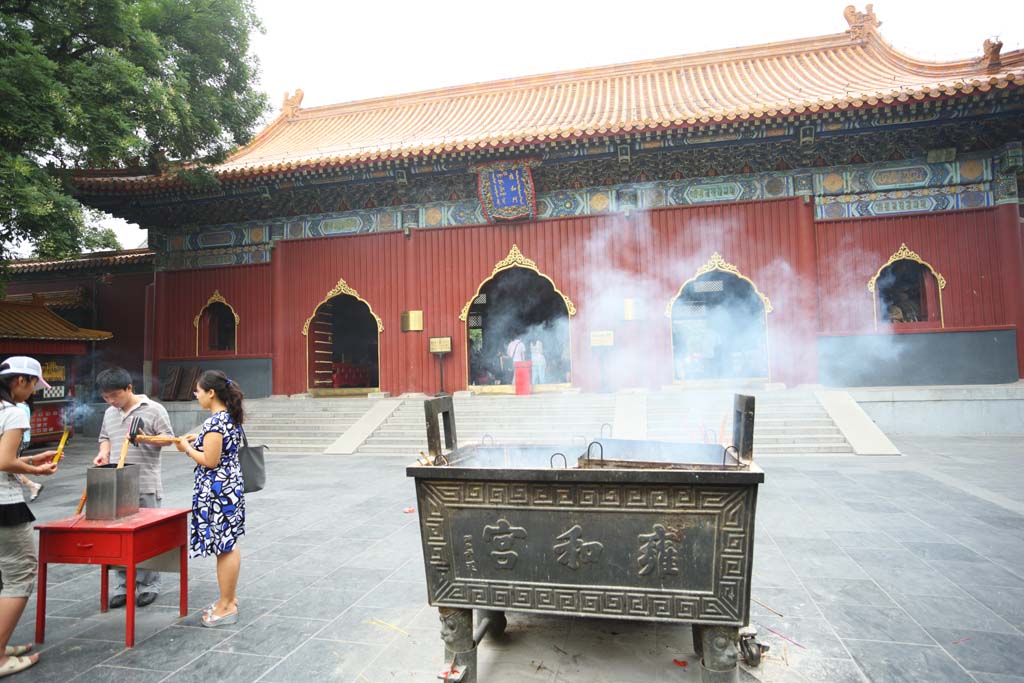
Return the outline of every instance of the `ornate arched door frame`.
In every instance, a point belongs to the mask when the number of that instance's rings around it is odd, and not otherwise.
[[[239,344],[238,329],[240,322],[240,317],[235,310],[219,292],[216,288],[214,292],[199,311],[194,318],[193,323],[195,330],[195,354],[198,358],[200,354],[199,344],[200,330],[200,324],[204,313],[211,305],[219,303],[225,305],[230,311],[234,320],[234,355],[238,354]]]
[[[878,330],[878,294],[876,290],[877,282],[883,271],[899,261],[907,260],[916,262],[929,270],[936,281],[940,323],[940,327],[944,328],[944,313],[942,297],[942,292],[946,286],[946,280],[930,263],[924,260],[915,252],[909,249],[905,243],[901,243],[900,248],[890,256],[886,263],[881,266],[867,284],[867,289],[870,294],[873,313],[874,329]]]
[[[310,345],[309,334],[310,327],[317,314],[322,306],[338,296],[350,296],[365,305],[376,323],[378,340],[377,349],[378,387],[367,387],[371,390],[379,389],[381,367],[380,360],[380,346],[379,339],[384,329],[381,317],[375,312],[371,304],[364,298],[341,277],[335,286],[329,291],[324,296],[304,322],[301,332],[305,338],[306,362],[306,380],[308,389],[314,389],[309,385],[311,376],[310,369],[310,358],[309,349]]]
[[[523,255],[517,245],[513,244],[507,256],[495,264],[490,275],[481,281],[472,296],[467,300],[458,317],[463,323],[463,333],[462,337],[465,343],[463,376],[467,379],[467,386],[473,388],[477,391],[486,391],[483,385],[472,385],[469,381],[469,355],[470,351],[468,339],[469,335],[468,319],[470,307],[481,293],[484,287],[498,275],[505,271],[515,268],[522,268],[533,272],[550,283],[556,295],[561,298],[566,307],[567,317],[571,319],[576,313],[576,307],[569,297],[561,291],[550,276],[540,271],[535,262]],[[570,381],[567,386],[572,384],[572,362],[571,343],[572,333],[570,324],[569,333],[569,342],[570,347],[569,370]],[[509,390],[509,385],[500,385],[500,391],[505,392]]]
[[[720,253],[715,251],[707,262],[698,269],[693,276],[688,279],[680,286],[675,294],[667,303],[665,309],[665,315],[669,323],[673,383],[681,383],[686,380],[676,379],[675,363],[674,334],[672,326],[672,315],[674,304],[682,295],[686,287],[705,274],[717,271],[734,276],[748,283],[762,303],[765,329],[765,358],[769,382],[772,373],[768,339],[768,314],[775,311],[768,296],[761,291],[753,280],[745,275],[734,265],[724,260]]]

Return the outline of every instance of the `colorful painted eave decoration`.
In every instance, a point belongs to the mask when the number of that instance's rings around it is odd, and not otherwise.
[[[489,163],[473,167],[478,173],[478,194],[487,221],[511,221],[532,219],[537,215],[535,191],[530,167],[540,162],[536,160],[518,160]]]

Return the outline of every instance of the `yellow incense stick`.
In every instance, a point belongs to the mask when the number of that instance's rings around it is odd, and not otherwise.
[[[58,463],[62,456],[65,445],[69,437],[70,432],[70,428],[65,427],[64,431],[58,447],[57,452],[52,462],[54,463]]]

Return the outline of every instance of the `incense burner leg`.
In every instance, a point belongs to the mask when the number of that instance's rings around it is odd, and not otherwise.
[[[473,610],[440,607],[439,612],[441,624],[441,637],[445,645],[445,669],[454,669],[448,680],[464,683],[477,683],[477,653],[473,635]]]

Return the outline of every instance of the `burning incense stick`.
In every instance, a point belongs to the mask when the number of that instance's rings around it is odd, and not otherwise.
[[[70,431],[70,427],[65,427],[63,434],[58,447],[57,452],[52,462],[55,464],[59,462],[62,457],[64,448],[67,441],[69,437]]]

